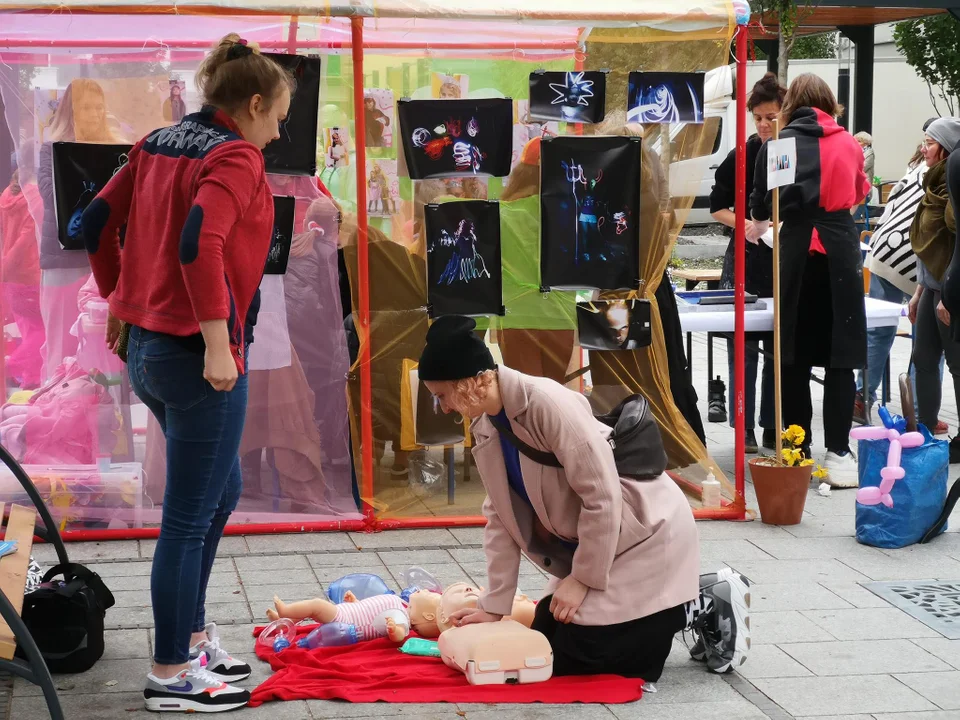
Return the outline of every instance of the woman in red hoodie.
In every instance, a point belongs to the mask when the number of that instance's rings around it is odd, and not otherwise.
[[[21,337],[20,345],[6,358],[6,370],[13,377],[17,378],[22,388],[36,388],[40,385],[42,365],[41,349],[45,341],[44,327],[40,310],[40,272],[37,227],[28,207],[31,199],[36,209],[41,205],[36,183],[21,183],[19,171],[15,170],[9,185],[0,196],[0,246],[2,250],[0,277],[2,281],[3,301],[13,316]]]
[[[866,325],[862,273],[862,260],[857,231],[849,210],[861,202],[871,187],[863,170],[864,160],[860,144],[834,119],[844,111],[827,84],[818,76],[803,73],[791,83],[781,108],[782,138],[796,138],[796,181],[780,190],[781,246],[781,312],[783,424],[801,426],[806,434],[804,449],[809,458],[812,415],[810,373],[813,366],[825,368],[823,410],[826,481],[836,487],[854,487],[858,484],[857,463],[848,446],[856,389],[853,371],[866,365]],[[768,143],[759,152],[751,210],[761,235],[766,229],[771,206],[767,183]]]
[[[196,77],[206,103],[200,112],[186,116],[179,124],[156,130],[135,145],[126,164],[86,209],[82,221],[84,239],[100,294],[111,302],[106,342],[114,349],[119,345],[122,321],[129,326],[127,360],[132,388],[157,419],[166,438],[167,473],[160,532],[153,563],[151,593],[155,625],[154,666],[146,681],[144,697],[148,711],[220,712],[246,705],[250,693],[223,682],[246,679],[252,669],[223,651],[214,624],[206,625],[204,609],[206,588],[220,538],[242,490],[239,450],[247,404],[246,358],[259,307],[258,292],[270,244],[275,214],[261,149],[279,137],[279,126],[289,111],[293,80],[283,69],[237,35],[227,35],[202,63]]]

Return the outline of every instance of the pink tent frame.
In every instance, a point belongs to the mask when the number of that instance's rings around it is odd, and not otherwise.
[[[364,143],[356,143],[358,253],[358,330],[362,340],[360,348],[360,427],[361,451],[360,464],[362,519],[227,525],[226,535],[239,535],[329,531],[357,531],[374,532],[393,529],[470,527],[485,525],[485,519],[480,516],[443,516],[412,518],[378,518],[372,504],[366,499],[374,496],[373,478],[374,474],[371,363],[369,336],[370,328],[368,226],[366,190],[366,155]],[[746,515],[745,488],[744,362],[746,174],[746,70],[748,37],[744,27],[738,27],[736,37],[736,175],[734,385],[735,467],[735,495],[732,501],[725,500],[720,508],[696,508],[692,511],[697,519],[744,520]],[[364,37],[364,18],[351,18],[351,41],[298,40],[298,17],[292,16],[286,41],[269,41],[261,44],[270,49],[286,49],[291,55],[299,48],[350,48],[352,53],[355,122],[354,137],[364,138],[364,49],[423,50],[421,43],[398,41],[365,42]],[[431,43],[430,50],[499,50],[519,52],[533,50],[576,51],[578,65],[583,62],[578,42],[558,40],[526,43],[506,42],[465,43],[456,41]],[[73,48],[86,46],[106,49],[143,48],[143,40],[117,39],[94,41],[0,38],[0,48]],[[150,539],[159,536],[159,528],[112,529],[62,531],[63,540],[92,541],[115,539]],[[209,47],[205,41],[164,42],[167,47],[188,49]],[[672,477],[688,492],[696,496],[702,492],[700,487],[671,473]]]

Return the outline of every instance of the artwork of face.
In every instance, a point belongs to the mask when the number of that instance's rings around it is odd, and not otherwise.
[[[425,213],[428,246],[428,297],[434,315],[453,314],[475,315],[500,313],[502,309],[502,283],[500,259],[499,205],[495,202],[478,201],[460,201],[426,206]]]
[[[393,130],[394,96],[392,90],[386,89],[367,89],[364,96],[365,143],[366,147],[391,147],[393,143]]]
[[[551,139],[542,143],[541,168],[541,281],[546,287],[603,289],[610,290],[636,287],[639,274],[639,203],[640,143],[638,138],[571,136]]]
[[[83,212],[110,179],[126,165],[131,146],[65,142],[55,142],[53,146],[53,165],[55,206],[61,247],[68,250],[84,250],[80,221]]]
[[[702,123],[704,119],[704,73],[631,72],[629,76],[628,101],[628,122],[661,124],[670,123]]]
[[[269,143],[263,151],[268,173],[299,175],[315,175],[317,168],[317,135],[320,89],[320,58],[284,54],[266,53],[268,57],[277,62],[295,77],[297,85],[286,119],[280,126],[280,138]]]
[[[412,179],[483,175],[504,176],[509,173],[512,111],[511,101],[504,99],[474,100],[413,100],[401,101],[399,108],[400,122],[408,168]]]
[[[554,120],[581,123],[597,123],[603,119],[605,111],[605,93],[606,73],[598,71],[562,72],[545,72],[541,71],[530,74],[530,114],[533,119],[544,120]]]
[[[619,300],[583,302],[577,304],[577,315],[580,344],[584,349],[608,351],[621,350],[633,350],[649,346],[651,340],[650,305],[648,300]]]

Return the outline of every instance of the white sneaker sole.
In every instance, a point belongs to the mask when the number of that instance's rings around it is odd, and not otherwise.
[[[840,489],[855,488],[859,486],[859,481],[858,472],[854,471],[834,471],[832,472],[828,470],[828,474],[823,478],[823,482],[834,488]]]
[[[731,594],[731,603],[737,627],[733,660],[727,665],[719,668],[715,671],[720,674],[741,666],[745,663],[751,646],[750,631],[750,620],[749,611],[751,602],[750,589],[742,580],[739,574],[730,568],[722,568],[718,573],[718,581],[727,581]]]
[[[213,705],[197,702],[186,698],[182,699],[170,698],[151,698],[144,700],[146,710],[153,712],[209,713],[229,712],[246,706],[248,702],[241,702]]]

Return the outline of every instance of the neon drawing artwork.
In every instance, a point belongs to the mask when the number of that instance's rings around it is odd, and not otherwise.
[[[594,97],[593,87],[594,81],[584,79],[585,72],[567,72],[563,83],[549,83],[550,89],[558,95],[550,101],[552,105],[576,106],[589,107],[589,98]]]
[[[479,147],[465,138],[462,119],[449,118],[445,123],[441,123],[431,131],[426,128],[417,128],[410,134],[413,146],[422,149],[429,159],[437,161],[443,157],[448,148],[452,148],[452,156],[457,170],[476,174],[481,171],[482,160],[487,156]],[[479,122],[472,116],[466,126],[466,137],[475,138],[479,133]]]
[[[636,95],[635,104],[629,109],[628,120],[641,123],[661,124],[687,122],[702,122],[704,111],[701,95],[692,81],[678,76],[658,82],[653,80],[649,85],[641,84]]]
[[[452,234],[445,229],[441,229],[439,239],[434,247],[429,248],[431,252],[437,247],[454,247],[453,252],[443,272],[438,280],[437,284],[451,285],[456,282],[470,283],[475,280],[492,277],[481,254],[477,250],[476,246],[478,241],[473,221],[464,219],[459,221],[456,231]]]

